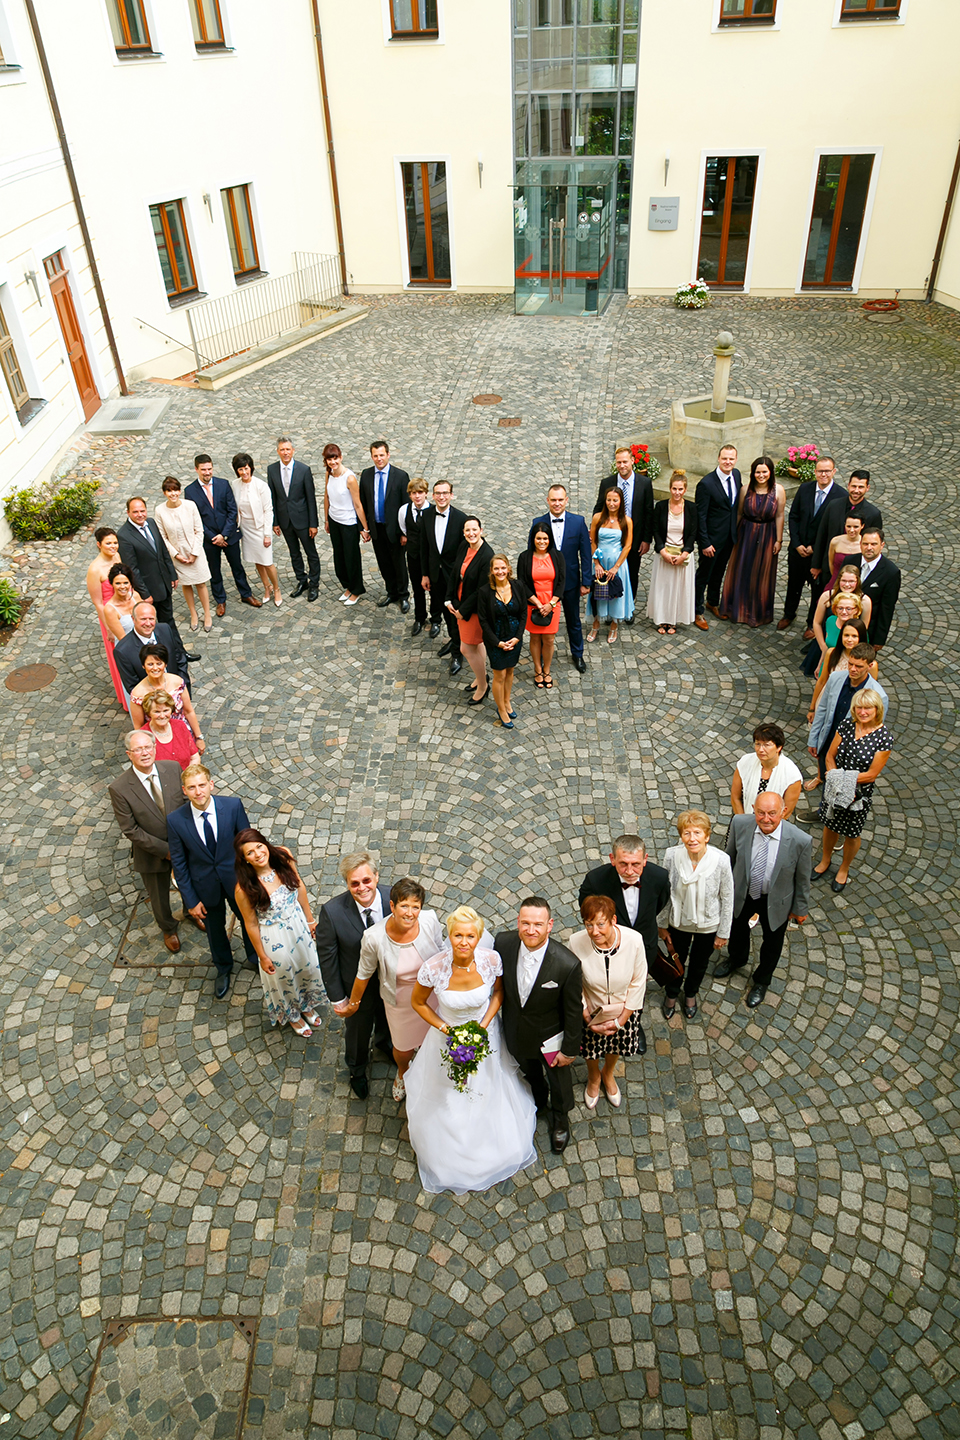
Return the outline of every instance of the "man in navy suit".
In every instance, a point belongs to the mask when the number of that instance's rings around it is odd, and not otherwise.
[[[198,479],[187,486],[183,494],[197,505],[203,526],[203,546],[211,571],[211,582],[217,617],[223,617],[226,609],[226,595],[221,572],[222,555],[225,551],[242,602],[257,608],[263,603],[253,595],[242,564],[237,504],[230,483],[225,479],[213,476],[213,462],[209,455],[201,453],[193,458]]]
[[[181,784],[188,803],[167,814],[167,837],[173,870],[185,909],[198,921],[204,922],[211,956],[216,967],[215,997],[222,1000],[228,992],[233,962],[230,942],[226,930],[226,905],[240,918],[240,928],[247,959],[253,969],[258,968],[258,961],[234,898],[236,884],[234,837],[250,825],[241,800],[225,797],[214,797],[211,773],[205,766],[195,763],[182,772]]]
[[[378,567],[386,588],[386,594],[377,603],[379,609],[396,602],[403,614],[409,613],[408,579],[398,515],[400,508],[407,500],[408,472],[391,464],[389,446],[385,440],[378,440],[369,447],[373,465],[362,470],[359,481],[360,499],[367,519]]]
[[[114,657],[128,695],[147,674],[138,656],[143,645],[156,644],[164,646],[169,654],[168,670],[179,675],[187,685],[188,693],[192,692],[187,660],[200,658],[185,652],[179,634],[174,627],[158,623],[155,608],[150,602],[140,601],[132,608],[133,628],[114,648]]]
[[[554,538],[554,543],[564,558],[566,566],[566,579],[562,602],[565,621],[573,664],[582,675],[586,669],[580,610],[582,597],[589,593],[592,571],[590,536],[584,517],[567,511],[568,493],[565,486],[557,484],[550,487],[548,494],[549,513],[535,519],[528,534],[527,549],[532,548],[534,528],[542,524],[549,524]]]
[[[633,527],[631,549],[626,559],[635,605],[637,600],[640,560],[649,549],[653,536],[653,513],[654,505],[652,483],[649,476],[635,473],[633,453],[628,447],[619,447],[615,453],[615,472],[601,481],[593,513],[597,514],[604,509],[604,497],[607,491],[615,486],[622,491],[624,513],[631,519]],[[635,613],[625,618],[628,625],[634,623]],[[592,565],[587,573],[592,577]]]
[[[275,524],[273,533],[284,536],[297,582],[293,594],[294,598],[308,591],[308,602],[318,599],[321,564],[315,541],[319,526],[315,484],[311,468],[294,457],[294,447],[289,437],[281,437],[277,443],[278,460],[267,467],[267,481],[272,495]],[[309,582],[303,561],[301,545],[306,554],[309,567]]]
[[[901,585],[901,571],[883,552],[884,532],[879,526],[868,524],[861,532],[861,556],[860,575],[863,594],[871,599],[872,604],[870,624],[868,628],[869,642],[878,650],[886,643]]]
[[[870,471],[863,469],[851,471],[846,494],[840,489],[832,495],[830,501],[821,511],[810,562],[811,572],[815,580],[819,580],[825,569],[824,585],[829,578],[829,547],[831,539],[844,534],[846,519],[859,517],[863,526],[882,526],[882,515],[880,510],[867,499],[870,483]]]
[[[788,577],[783,616],[776,627],[781,631],[787,629],[796,615],[805,585],[810,584],[811,594],[804,638],[813,638],[812,624],[820,591],[811,573],[811,561],[822,509],[826,504],[845,497],[847,493],[835,480],[835,462],[830,456],[820,455],[815,466],[815,480],[801,483],[792,501],[788,519],[789,530]]]
[[[721,619],[719,604],[724,573],[735,543],[737,527],[737,504],[742,481],[741,473],[736,469],[737,449],[732,444],[720,448],[716,470],[700,479],[695,496],[698,513],[700,556],[695,578],[695,625],[703,631],[709,628],[703,614],[704,606]]]
[[[127,519],[117,532],[121,560],[133,571],[134,588],[143,600],[153,603],[160,621],[175,628],[173,605],[173,592],[178,582],[177,574],[165,542],[155,521],[148,518],[146,503],[142,496],[134,496],[126,502]]]

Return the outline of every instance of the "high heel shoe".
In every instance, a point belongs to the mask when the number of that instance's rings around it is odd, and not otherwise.
[[[466,703],[470,706],[479,706],[484,702],[490,690],[484,690],[483,695],[468,698]]]
[[[595,1096],[591,1096],[587,1088],[585,1086],[584,1095],[584,1103],[588,1109],[593,1110],[597,1107],[600,1096],[599,1090]]]

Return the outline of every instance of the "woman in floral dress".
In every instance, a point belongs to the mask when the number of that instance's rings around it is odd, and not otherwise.
[[[240,831],[234,839],[237,881],[235,899],[258,959],[264,992],[264,1006],[272,1026],[288,1024],[298,1034],[308,1039],[321,1022],[315,1008],[324,991],[314,939],[316,925],[305,888],[290,850],[271,845],[258,829],[248,828]]]

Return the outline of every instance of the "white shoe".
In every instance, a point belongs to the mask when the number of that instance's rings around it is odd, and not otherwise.
[[[600,1096],[599,1092],[594,1096],[590,1095],[586,1087],[585,1086],[584,1097],[584,1102],[587,1108],[593,1111],[597,1106]]]
[[[621,1093],[617,1087],[612,1094],[604,1089],[604,1093],[610,1104],[619,1109],[621,1102]]]
[[[398,1074],[393,1082],[392,1093],[393,1099],[398,1102],[404,1100],[406,1094],[404,1081],[402,1077]]]
[[[345,600],[344,602],[347,607],[352,606],[358,603],[359,598],[358,596],[354,596],[350,598]]]

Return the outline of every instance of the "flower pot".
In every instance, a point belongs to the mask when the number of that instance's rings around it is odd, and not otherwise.
[[[787,466],[787,472],[789,476],[793,478],[798,478],[800,471],[795,467],[791,466]]]

